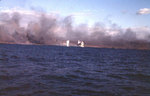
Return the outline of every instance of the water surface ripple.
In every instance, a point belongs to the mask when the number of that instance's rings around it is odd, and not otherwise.
[[[13,45],[1,44],[0,47],[0,96],[150,96],[150,51],[146,50],[129,50],[117,49],[95,48],[90,48],[68,47],[51,46],[35,45]]]

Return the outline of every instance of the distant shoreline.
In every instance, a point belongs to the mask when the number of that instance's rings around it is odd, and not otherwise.
[[[117,49],[130,50],[150,50],[150,49],[146,48],[128,48],[114,47],[102,47],[90,45],[87,45],[83,48],[104,48],[113,49]],[[60,47],[58,46],[63,47],[67,47],[64,45],[50,44],[38,44],[32,43],[32,44],[18,43],[19,44],[15,43],[17,44],[11,43],[7,43],[1,42],[0,45],[2,44],[6,45],[4,44],[8,45],[6,44],[10,45],[8,44],[13,45],[28,45],[26,46],[31,45],[35,45],[39,46],[37,45],[42,46],[56,46]],[[68,46],[71,47],[79,47],[77,46]]]

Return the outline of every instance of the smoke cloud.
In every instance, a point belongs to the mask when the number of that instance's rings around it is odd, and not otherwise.
[[[148,27],[131,28],[127,28],[125,29],[120,27],[115,24],[111,24],[111,26],[106,26],[100,22],[96,23],[92,26],[89,27],[87,24],[74,25],[73,23],[73,19],[71,16],[61,17],[60,15],[52,13],[48,13],[32,11],[18,10],[4,10],[0,12],[0,43],[22,44],[37,44],[58,45],[64,45],[64,44],[66,40],[70,40],[72,43],[72,45],[76,45],[77,41],[77,40],[81,40],[85,42],[85,46],[93,47],[97,47],[118,48],[123,48],[144,49],[150,49],[150,28]]]

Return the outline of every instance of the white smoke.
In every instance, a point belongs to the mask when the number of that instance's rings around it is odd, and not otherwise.
[[[143,8],[138,10],[137,14],[142,15],[146,14],[150,14],[150,8]]]

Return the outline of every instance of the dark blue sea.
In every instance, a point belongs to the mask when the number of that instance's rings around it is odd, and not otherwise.
[[[0,44],[0,96],[150,96],[150,51],[146,50],[136,50],[99,48],[95,48],[65,47],[56,46],[40,45],[20,45],[4,44]]]

